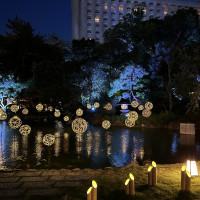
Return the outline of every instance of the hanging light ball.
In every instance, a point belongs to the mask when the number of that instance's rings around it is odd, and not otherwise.
[[[4,120],[7,119],[7,114],[3,112],[0,112],[0,120]]]
[[[143,110],[144,108],[144,106],[143,105],[139,105],[138,108],[138,110]]]
[[[55,118],[56,117],[60,117],[61,114],[59,110],[56,110],[54,113]]]
[[[51,113],[53,111],[53,107],[51,106],[49,106],[48,109]]]
[[[135,122],[134,118],[127,118],[125,121],[125,125],[128,127],[134,127],[135,123]]]
[[[22,110],[22,114],[27,115],[29,111],[29,110],[25,108]]]
[[[112,110],[112,104],[109,103],[108,102],[104,108],[107,110]]]
[[[64,118],[63,118],[65,122],[69,121],[69,117],[68,116],[64,116]]]
[[[72,123],[72,130],[76,133],[80,133],[78,134],[83,133],[87,130],[87,124],[86,120],[85,120],[82,118],[79,118],[75,119]]]
[[[110,121],[106,120],[105,119],[102,123],[102,127],[105,129],[109,129],[111,125]]]
[[[39,112],[43,110],[43,105],[40,103],[36,105],[36,110],[39,111]]]
[[[87,109],[91,109],[92,108],[91,104],[87,104]]]
[[[19,128],[19,132],[23,135],[27,136],[31,131],[31,127],[28,125],[23,125]]]
[[[9,121],[8,123],[10,127],[10,128],[15,129],[19,128],[21,126],[22,122],[20,118],[16,116],[13,116]]]
[[[135,111],[130,111],[128,114],[128,118],[130,118],[134,120],[135,122],[138,118],[138,113]]]
[[[4,110],[1,106],[0,108],[0,113],[3,113],[4,111]]]
[[[145,105],[145,109],[147,110],[151,110],[153,108],[153,104],[151,102],[147,102]]]
[[[95,108],[99,108],[100,106],[101,105],[97,102],[95,102],[94,105]]]
[[[128,107],[128,105],[126,104],[122,104],[121,107],[122,110],[126,110]]]
[[[151,116],[151,111],[149,110],[144,109],[142,112],[142,115],[147,118]]]
[[[19,109],[19,106],[17,105],[12,105],[11,107],[11,111],[16,113]]]
[[[78,116],[82,116],[83,114],[83,110],[79,108],[79,109],[76,110],[76,115]]]
[[[139,103],[136,101],[132,101],[131,104],[132,107],[134,108],[138,107]]]
[[[43,141],[44,145],[49,146],[53,145],[55,141],[55,136],[51,134],[47,134],[43,137]]]

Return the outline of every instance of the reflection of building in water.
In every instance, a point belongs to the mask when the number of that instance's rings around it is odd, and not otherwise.
[[[10,145],[11,151],[11,159],[15,161],[16,160],[18,159],[19,149],[19,145],[18,138],[15,136],[13,136],[11,146]]]
[[[28,135],[22,135],[22,154],[26,159],[28,152]]]
[[[111,142],[112,138],[111,133],[107,132],[106,135],[106,140],[107,152],[107,156],[110,156],[111,154]]]
[[[81,134],[76,134],[76,151],[78,155],[82,153],[82,149],[83,135]]]
[[[183,145],[195,145],[195,135],[188,135],[180,134],[180,144]]]
[[[92,141],[93,137],[92,139],[92,133],[89,131],[86,136],[86,146],[87,156],[90,156],[91,155],[92,147]]]
[[[94,153],[96,156],[99,152],[99,149],[101,141],[101,137],[99,132],[98,131],[94,133]]]
[[[63,151],[66,153],[70,152],[69,151],[69,134],[68,133],[64,133],[64,137],[63,146]]]
[[[60,132],[56,132],[55,135],[55,139],[54,146],[55,154],[54,154],[56,157],[59,156],[60,151],[61,137],[60,139],[61,135]]]

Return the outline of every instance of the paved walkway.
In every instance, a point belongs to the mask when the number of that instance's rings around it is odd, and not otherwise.
[[[44,196],[52,195],[63,196],[59,199],[65,199],[64,189],[67,187],[80,187],[82,181],[91,179],[91,175],[88,170],[80,170],[49,170],[35,171],[31,170],[25,171],[16,171],[0,172],[0,200],[12,200],[33,199],[30,197],[39,195]]]

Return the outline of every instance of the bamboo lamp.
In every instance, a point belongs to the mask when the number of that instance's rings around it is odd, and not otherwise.
[[[87,200],[92,200],[92,189],[94,188],[90,187],[87,191]]]
[[[185,190],[190,192],[191,188],[191,175],[187,170],[186,175],[186,181]]]
[[[152,186],[152,168],[154,167],[150,166],[148,169],[148,185],[151,186]]]
[[[186,182],[186,167],[184,164],[181,169],[181,190],[184,191],[185,190]]]
[[[157,185],[157,172],[156,163],[154,160],[152,163],[152,168],[153,166],[152,171],[152,185],[155,186]]]
[[[91,197],[92,195],[92,200],[97,200],[97,185],[96,181],[93,180],[92,183],[92,192]]]
[[[127,179],[125,182],[125,194],[128,195],[129,195],[129,188],[130,186],[129,185],[130,179]]]
[[[130,180],[129,185],[129,194],[132,196],[136,195],[135,194],[135,190],[134,181],[134,177],[130,172],[129,176]]]

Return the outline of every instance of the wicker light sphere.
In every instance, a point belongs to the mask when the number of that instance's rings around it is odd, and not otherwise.
[[[153,108],[153,104],[151,102],[147,102],[145,105],[145,109],[147,110],[151,110]]]
[[[102,127],[105,129],[109,129],[111,125],[110,121],[106,120],[105,119],[102,123]]]
[[[63,120],[64,118],[64,121],[68,122],[66,121],[69,121],[69,117],[68,116],[64,116]]]
[[[97,102],[95,102],[94,105],[95,108],[99,108],[100,106],[101,105]]]
[[[4,110],[1,106],[0,108],[0,113],[3,113],[4,111]]]
[[[29,111],[29,110],[25,108],[22,110],[22,114],[27,115]]]
[[[54,113],[55,118],[56,117],[60,117],[61,114],[59,110],[56,110]]]
[[[124,110],[128,109],[128,105],[126,104],[122,104],[121,107],[122,110]]]
[[[139,103],[136,101],[132,101],[131,104],[132,107],[134,108],[138,107]]]
[[[127,118],[125,121],[125,125],[128,127],[133,127],[135,124],[135,120],[132,118]]]
[[[19,130],[19,132],[23,135],[27,136],[31,131],[31,127],[28,125],[22,125]]]
[[[147,118],[151,116],[151,111],[149,110],[144,109],[142,112],[142,115]]]
[[[87,109],[91,109],[92,108],[91,104],[87,104]]]
[[[108,102],[104,108],[107,110],[112,110],[112,104],[109,103]]]
[[[128,114],[128,118],[134,119],[135,122],[138,118],[138,113],[135,111],[130,111]]]
[[[19,128],[21,126],[22,122],[20,118],[16,116],[13,116],[9,121],[8,123],[10,127],[10,128],[15,129]]]
[[[0,120],[4,120],[7,119],[7,114],[3,112],[0,112]]]
[[[17,105],[12,105],[11,107],[11,111],[16,113],[19,109],[19,106]]]
[[[79,109],[76,110],[76,115],[78,116],[82,116],[83,114],[83,110],[79,108]]]
[[[51,113],[53,111],[53,107],[51,106],[49,106],[48,109]]]
[[[36,110],[39,111],[39,112],[43,110],[43,105],[40,103],[36,105]]]
[[[76,133],[80,133],[78,134],[83,133],[87,130],[87,124],[86,120],[85,120],[82,118],[79,118],[75,119],[72,123],[72,130]]]
[[[55,136],[51,134],[47,134],[43,137],[43,141],[44,145],[48,146],[52,146],[50,145],[54,144],[55,140]]]
[[[138,110],[143,110],[144,108],[144,106],[143,105],[139,105],[138,108]]]

